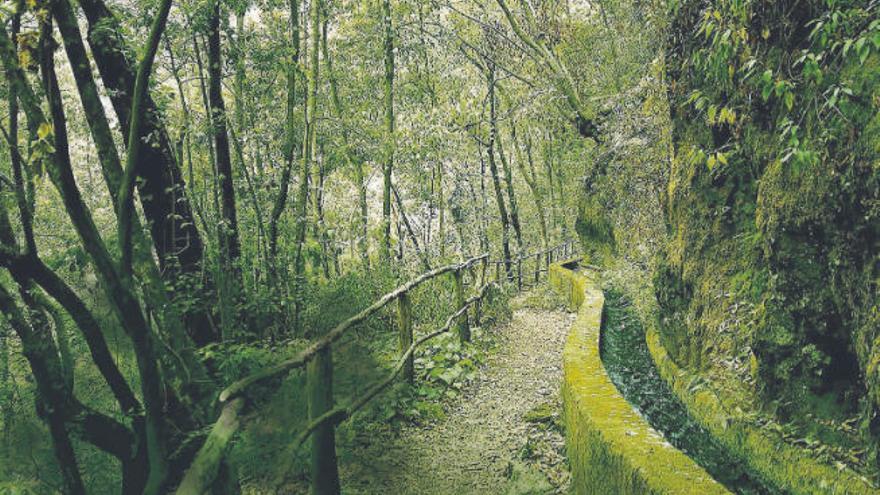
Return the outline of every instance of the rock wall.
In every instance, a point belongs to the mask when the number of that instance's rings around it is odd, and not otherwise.
[[[876,2],[856,1],[677,0],[671,3],[666,58],[674,155],[663,203],[668,240],[655,273],[654,285],[660,309],[658,327],[661,342],[677,365],[695,370],[739,376],[781,417],[798,414],[817,397],[832,395],[843,408],[861,408],[865,434],[876,439],[880,428],[877,412],[880,395],[880,315],[878,288],[880,273],[880,25]]]

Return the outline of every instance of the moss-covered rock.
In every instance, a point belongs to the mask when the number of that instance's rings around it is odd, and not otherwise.
[[[880,26],[876,6],[857,0],[762,1],[680,0],[671,3],[667,66],[674,155],[663,203],[669,238],[654,280],[659,306],[658,337],[674,363],[705,376],[726,373],[750,386],[766,407],[784,420],[806,417],[816,397],[833,395],[841,417],[855,415],[861,402],[867,441],[878,446],[880,393],[878,311],[880,268],[880,47]]]

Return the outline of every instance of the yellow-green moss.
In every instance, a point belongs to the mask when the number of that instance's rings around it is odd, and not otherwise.
[[[572,471],[574,492],[578,494],[625,495],[668,494],[692,494],[709,495],[730,493],[690,458],[673,447],[638,415],[620,394],[607,375],[599,355],[599,342],[604,300],[603,292],[588,278],[565,268],[559,263],[550,266],[550,283],[579,313],[570,331],[563,354],[564,368],[563,396],[567,451]]]
[[[654,328],[649,328],[646,337],[649,349],[661,375],[687,407],[692,416],[734,453],[744,459],[754,471],[759,473],[777,486],[796,495],[839,495],[876,494],[880,492],[865,479],[849,469],[832,466],[819,461],[809,451],[797,448],[770,431],[762,429],[746,419],[744,413],[731,404],[725,404],[723,399],[705,387],[694,390],[687,384],[692,383],[693,377],[677,366],[669,356]]]

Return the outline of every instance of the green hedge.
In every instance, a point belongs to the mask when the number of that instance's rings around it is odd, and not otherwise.
[[[585,276],[564,268],[560,263],[550,266],[550,283],[578,313],[567,339],[564,351],[564,375],[563,394],[567,452],[572,471],[574,492],[578,494],[624,495],[667,494],[692,494],[709,495],[730,493],[690,458],[670,445],[638,415],[620,394],[606,373],[599,354],[599,342],[604,300],[603,292]]]
[[[655,328],[649,328],[646,337],[649,349],[661,375],[669,384],[675,393],[684,403],[692,416],[733,452],[745,460],[753,470],[759,473],[779,487],[796,495],[843,495],[876,494],[880,492],[861,476],[848,469],[839,469],[818,460],[810,451],[798,448],[786,442],[776,434],[758,427],[744,417],[744,413],[735,413],[736,408],[725,404],[716,394],[704,387],[696,390],[687,387],[693,377],[674,363],[661,343]]]

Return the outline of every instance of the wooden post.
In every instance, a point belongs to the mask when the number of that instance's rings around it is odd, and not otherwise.
[[[539,283],[541,267],[541,254],[539,251],[535,256],[535,282],[536,286]]]
[[[455,311],[460,310],[465,304],[465,296],[462,281],[462,269],[458,269],[452,272],[454,283],[454,303]],[[468,323],[468,316],[466,311],[458,318],[458,333],[461,342],[470,342],[470,331]]]
[[[481,324],[481,309],[482,299],[478,299],[474,305],[474,325],[480,328]]]
[[[484,257],[481,261],[480,278],[480,282],[479,286],[480,288],[487,283],[487,272],[488,258]]]
[[[522,256],[519,256],[517,260],[517,287],[519,291],[521,291],[523,287],[522,272]]]
[[[407,352],[413,341],[412,314],[411,303],[408,294],[405,292],[398,297],[398,316],[399,338],[399,346],[401,355]],[[410,355],[405,362],[402,372],[403,378],[410,384],[414,384],[414,364],[413,355]]]
[[[318,427],[311,435],[312,448],[311,453],[311,471],[312,487],[311,494],[316,495],[338,495],[340,491],[340,486],[335,445],[335,425],[326,423]],[[310,420],[315,420],[333,407],[333,398],[332,385],[333,379],[332,352],[329,346],[317,353],[307,366],[307,387],[308,414]]]

